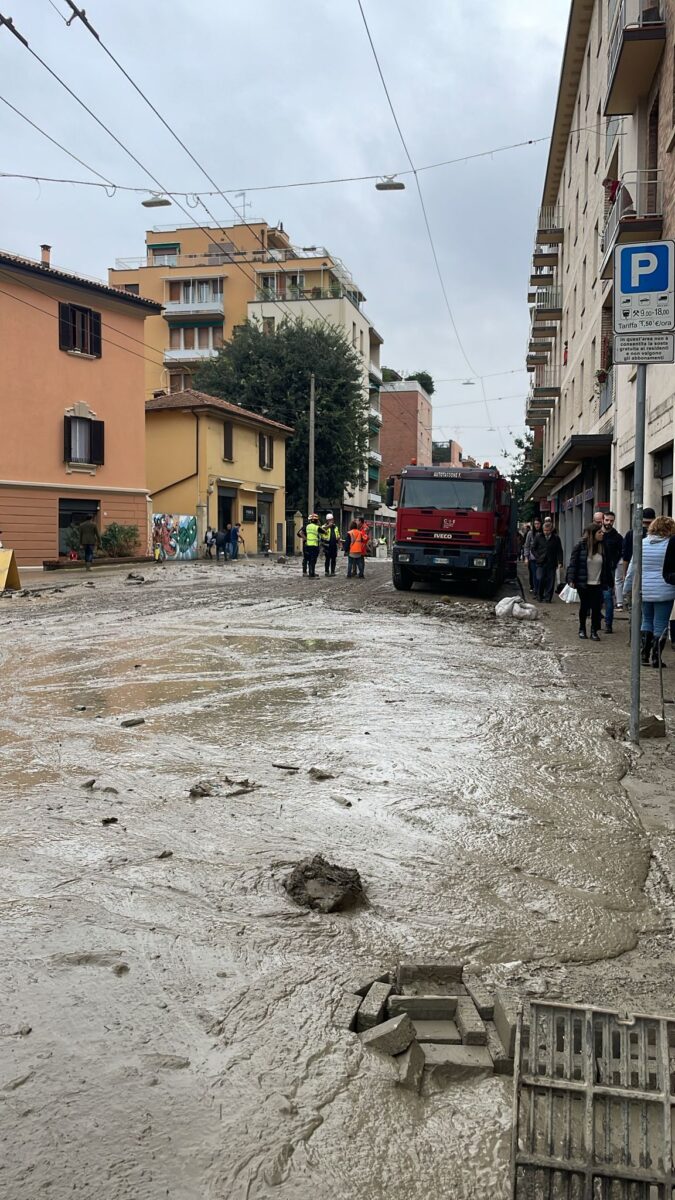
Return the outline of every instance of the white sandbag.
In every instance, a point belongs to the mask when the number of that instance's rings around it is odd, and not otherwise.
[[[504,617],[512,615],[514,606],[520,599],[516,596],[509,596],[502,599],[495,605],[495,613],[497,617]]]
[[[531,604],[518,601],[513,607],[512,614],[514,618],[522,620],[537,620],[539,617],[539,613],[536,607]]]

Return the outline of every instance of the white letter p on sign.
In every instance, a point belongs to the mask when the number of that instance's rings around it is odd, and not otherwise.
[[[631,286],[638,289],[641,285],[641,276],[651,274],[658,268],[658,260],[656,255],[650,251],[642,254],[636,254],[631,257]]]

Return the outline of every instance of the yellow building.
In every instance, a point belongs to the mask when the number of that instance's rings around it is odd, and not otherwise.
[[[117,259],[115,268],[109,271],[110,285],[162,304],[162,314],[146,318],[146,396],[161,389],[173,393],[192,387],[192,373],[205,361],[216,356],[224,341],[230,340],[236,327],[252,319],[271,331],[284,318],[314,322],[325,321],[343,330],[362,363],[364,418],[369,430],[367,480],[346,490],[344,508],[351,515],[373,511],[381,504],[379,431],[382,421],[379,403],[381,337],[364,311],[364,294],[341,261],[322,246],[299,247],[292,245],[282,225],[271,227],[264,221],[250,220],[246,224],[158,227],[146,233],[146,255],[136,259]]]
[[[267,548],[282,553],[285,548],[285,443],[292,429],[213,396],[191,390],[157,395],[146,402],[146,434],[147,484],[152,497],[154,513],[196,514],[198,544],[202,545],[207,526],[223,530],[228,523],[240,522],[247,553],[256,553]]]

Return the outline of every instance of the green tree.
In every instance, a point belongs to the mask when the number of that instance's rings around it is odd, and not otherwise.
[[[398,382],[402,380],[401,374],[395,370],[386,366],[382,367],[382,378],[383,382]]]
[[[509,477],[516,503],[519,523],[530,521],[537,510],[536,502],[526,499],[527,494],[541,474],[542,466],[542,449],[534,447],[534,442],[532,433],[527,433],[524,438],[514,438],[516,453],[507,456],[513,465]]]
[[[194,374],[194,387],[292,427],[294,432],[287,442],[286,469],[287,506],[304,510],[307,494],[309,401],[310,373],[315,375],[316,416],[315,469],[316,494],[332,504],[340,505],[345,485],[365,480],[368,444],[362,361],[341,329],[325,324],[284,320],[271,332],[264,332],[259,324],[250,322],[240,327],[233,340]]]
[[[435,392],[435,386],[432,376],[426,371],[419,371],[413,374],[410,374],[405,377],[406,380],[417,380],[430,397]]]

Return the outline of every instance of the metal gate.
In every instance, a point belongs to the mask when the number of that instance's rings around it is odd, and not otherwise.
[[[516,1045],[512,1171],[512,1197],[516,1200],[675,1200],[673,1149],[675,1126],[675,1018],[621,1014],[614,1011],[536,1001],[520,1016]]]

